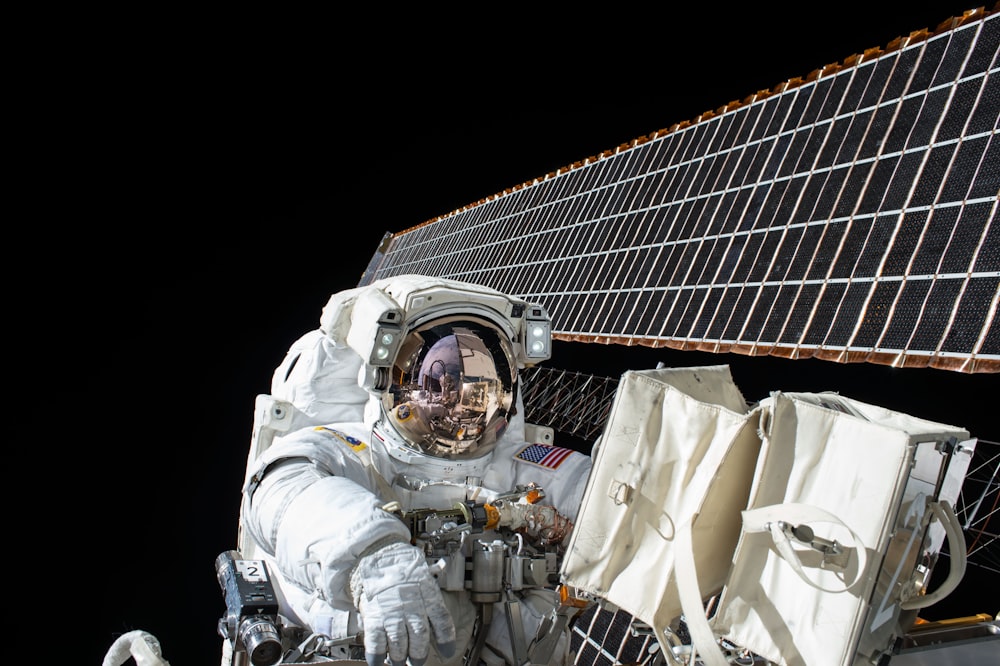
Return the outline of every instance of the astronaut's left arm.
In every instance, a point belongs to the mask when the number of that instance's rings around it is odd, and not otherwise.
[[[537,510],[544,506],[555,510],[547,512],[532,511],[523,506],[523,500],[516,505],[506,508],[509,513],[520,514],[532,533],[543,527],[542,532],[551,532],[556,542],[569,533],[577,516],[591,468],[591,456],[574,451],[567,454],[556,467],[545,467],[524,462],[513,455],[505,458],[503,463],[499,461],[486,477],[486,483],[501,487],[506,484],[521,488],[536,486],[541,488],[543,497],[534,506]]]

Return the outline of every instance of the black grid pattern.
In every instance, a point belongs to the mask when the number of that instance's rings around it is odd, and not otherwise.
[[[604,609],[593,604],[576,618],[571,628],[571,652],[574,656],[573,663],[580,666],[614,666],[623,664],[642,666],[664,662],[656,659],[659,645],[647,627],[645,632],[634,624],[634,618],[624,611]]]
[[[682,124],[657,132],[385,239],[361,282],[407,273],[420,273],[484,284],[546,305],[556,339],[828,360],[984,372],[1000,371],[1000,334],[994,319],[1000,296],[1000,231],[996,223],[1000,182],[1000,63],[1000,17],[980,11],[958,19],[934,35],[912,36],[884,50],[874,50]]]

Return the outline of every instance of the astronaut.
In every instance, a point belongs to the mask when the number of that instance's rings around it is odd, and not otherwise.
[[[537,441],[535,427],[525,423],[518,371],[548,359],[551,352],[550,320],[544,308],[475,284],[407,274],[334,294],[323,309],[319,327],[296,340],[274,373],[270,395],[258,395],[241,510],[239,556],[265,562],[279,602],[283,663],[360,658],[361,649],[368,664],[456,665],[559,664],[568,658],[567,612],[558,597],[558,565],[573,526],[592,464],[589,455]]]

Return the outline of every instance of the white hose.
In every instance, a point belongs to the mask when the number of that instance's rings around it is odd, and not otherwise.
[[[920,609],[925,608],[939,601],[955,590],[963,578],[967,567],[967,559],[966,544],[962,530],[962,526],[948,501],[943,501],[930,503],[930,507],[935,517],[942,523],[948,540],[950,563],[949,573],[945,581],[934,591],[925,595],[914,597],[900,604],[901,609],[906,610]]]
[[[136,666],[170,666],[169,662],[163,659],[159,641],[153,635],[141,630],[134,630],[124,634],[117,639],[105,655],[102,666],[122,666],[130,657],[134,659]]]

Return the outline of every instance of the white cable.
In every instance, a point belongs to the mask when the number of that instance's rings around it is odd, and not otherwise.
[[[948,576],[935,591],[922,596],[918,596],[902,602],[899,607],[904,610],[922,609],[939,601],[956,589],[964,576],[967,564],[966,544],[961,524],[951,507],[949,502],[943,501],[930,503],[930,508],[934,515],[942,524],[945,530],[949,546],[949,555],[951,562]]]
[[[130,657],[134,659],[137,666],[170,666],[169,662],[163,659],[159,641],[153,635],[141,630],[135,630],[126,633],[119,637],[111,646],[105,656],[102,666],[122,666]]]

